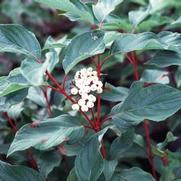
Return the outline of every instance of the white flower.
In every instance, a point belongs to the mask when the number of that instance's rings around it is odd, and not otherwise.
[[[88,100],[92,102],[96,102],[96,97],[94,95],[90,94],[88,98]]]
[[[88,106],[84,105],[82,107],[81,105],[81,109],[83,112],[87,112],[88,110]]]
[[[87,102],[87,107],[89,108],[93,108],[94,107],[94,103],[90,101]]]
[[[85,105],[85,103],[86,103],[84,99],[79,99],[78,104],[81,106]]]
[[[94,84],[92,84],[91,87],[91,91],[96,91],[97,90],[97,86]]]
[[[73,110],[73,108],[77,110],[78,109],[81,107],[81,109],[83,112],[87,112],[89,108],[93,108],[96,101],[96,97],[92,94],[94,92],[98,94],[102,93],[103,91],[103,84],[99,79],[97,71],[94,71],[92,67],[88,67],[90,68],[84,68],[79,71],[76,72],[74,78],[73,84],[74,86],[71,90],[71,94],[76,95],[78,95],[79,99],[77,105],[72,107]]]
[[[74,87],[74,88],[71,89],[71,93],[72,95],[76,95],[78,93],[78,89]]]
[[[90,86],[85,86],[85,90],[83,90],[87,93],[89,93],[91,90]]]
[[[78,111],[80,107],[79,106],[78,104],[73,104],[72,106],[72,110]]]
[[[83,93],[81,96],[82,99],[84,100],[88,100],[89,96],[87,93]]]
[[[97,91],[98,94],[100,94],[104,91],[103,90],[102,88],[98,88]]]

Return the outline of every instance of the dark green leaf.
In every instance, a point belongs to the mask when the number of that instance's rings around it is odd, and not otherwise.
[[[145,119],[147,119],[155,121],[160,121],[164,120],[175,113],[180,109],[181,105],[181,92],[178,90],[169,86],[161,84],[152,85],[147,87],[144,87],[143,83],[139,82],[137,82],[132,85],[129,94],[127,98],[124,102],[117,105],[112,109],[113,118],[113,122],[118,125],[122,123],[123,122],[133,124],[138,124]]]
[[[32,180],[40,181],[44,181],[42,177],[40,176],[38,172],[27,167],[23,166],[14,166],[4,162],[0,161],[0,180],[3,181],[31,181],[29,180],[34,181]]]
[[[15,25],[11,24],[13,25],[0,25],[0,52],[10,52],[23,54],[34,58],[38,60],[41,56],[41,48],[38,41],[34,35],[34,34],[30,32],[23,27],[19,25]]]
[[[37,158],[37,162],[39,171],[42,177],[46,178],[50,172],[55,168],[53,167],[58,167],[60,165],[61,159],[62,161],[61,155],[54,151],[50,151],[46,152],[38,153]]]
[[[161,51],[157,53],[145,64],[154,65],[162,68],[167,67],[172,65],[176,65],[181,66],[181,54],[171,51]]]
[[[174,51],[179,52],[181,51],[181,35],[178,33],[169,32],[165,31],[158,34],[153,33],[151,32],[147,32],[136,34],[122,34],[119,39],[116,40],[112,46],[112,53],[125,53],[137,50],[144,50],[157,49],[170,50]]]
[[[103,53],[105,49],[105,45],[103,42],[104,37],[104,33],[101,31],[94,31],[90,32],[87,32],[83,34],[76,36],[71,42],[68,46],[66,50],[65,56],[63,60],[63,67],[66,73],[68,73],[76,64],[85,59],[97,54]]]
[[[103,94],[101,94],[101,98],[104,100],[115,102],[124,101],[127,96],[128,96],[129,90],[129,89],[122,87],[115,87],[110,84],[107,83],[104,90]]]
[[[118,161],[116,160],[109,160],[111,161],[104,160],[104,170],[103,171],[105,178],[106,181],[110,181],[113,175],[115,170],[118,163]]]
[[[124,155],[125,151],[126,153],[128,149],[129,150],[133,144],[134,136],[134,131],[132,130],[130,130],[124,133],[119,137],[115,139],[111,145],[110,152],[111,158],[116,159],[123,156],[120,155]]]
[[[28,124],[24,126],[17,132],[8,152],[8,156],[17,151],[21,151],[31,147],[35,147],[36,149],[43,150],[47,150],[64,142],[65,141],[76,141],[80,139],[84,134],[84,126],[80,125],[79,121],[76,117],[72,117],[68,115],[61,115],[61,116],[54,118],[50,118],[45,121],[35,123],[31,124]]]
[[[154,181],[153,177],[148,173],[144,171],[139,168],[135,167],[132,168],[123,170],[122,170],[120,174],[116,174],[114,175],[112,180],[110,181],[141,181],[139,180],[146,181]]]

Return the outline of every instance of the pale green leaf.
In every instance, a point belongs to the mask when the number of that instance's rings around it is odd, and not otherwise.
[[[116,7],[118,5],[122,2],[124,1],[122,0],[98,0],[97,4],[95,5],[93,5],[93,11],[95,16],[99,22],[103,22],[106,18]]]
[[[24,78],[20,72],[20,69],[18,68],[16,69],[15,69],[10,72],[8,76],[1,77],[0,82],[0,97],[6,96],[12,93],[29,87],[30,86],[26,79]]]
[[[165,84],[169,84],[170,80],[169,79],[169,73],[167,71],[152,69],[146,69],[143,73],[140,79],[140,81],[142,81],[146,83],[156,83]]]
[[[90,10],[89,11],[89,7],[82,3],[81,1],[77,0],[44,0],[33,0],[35,1],[44,4],[49,7],[52,8],[58,9],[59,10],[67,12],[65,13],[67,14],[63,14],[73,21],[82,20],[87,21],[91,23],[94,23],[94,18]]]

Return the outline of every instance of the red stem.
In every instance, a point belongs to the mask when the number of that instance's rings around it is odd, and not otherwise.
[[[15,134],[17,130],[17,127],[15,121],[11,118],[9,116],[7,112],[4,112],[4,115],[7,119],[8,123],[12,129],[12,130]]]
[[[44,91],[44,89],[42,90],[47,104],[48,114],[50,117],[52,113],[51,109],[51,105],[50,102],[48,98],[48,87],[46,87]]]
[[[155,167],[154,164],[154,158],[153,153],[151,147],[151,142],[149,132],[149,128],[148,124],[149,124],[147,120],[144,120],[144,125],[143,125],[144,127],[146,139],[146,143],[147,151],[149,158],[149,162],[152,169],[152,174],[156,181],[158,180]]]
[[[151,146],[151,141],[149,132],[149,128],[147,120],[146,121],[145,119],[144,123],[143,127],[144,126],[146,141],[146,146],[148,157],[149,162],[151,167],[153,177],[154,177],[156,181],[158,180],[155,167],[154,164],[154,158]],[[131,52],[129,57],[129,55],[127,55],[127,57],[132,65],[133,65],[134,73],[135,80],[138,81],[139,79],[139,75],[138,71],[137,64],[138,61],[135,53],[133,52]]]
[[[97,121],[96,126],[96,127],[99,132],[101,125],[100,115],[101,109],[101,98],[99,94],[98,93],[97,100],[97,119],[96,123]],[[100,80],[101,70],[101,66],[99,56],[98,56],[97,71],[97,75],[99,80]]]

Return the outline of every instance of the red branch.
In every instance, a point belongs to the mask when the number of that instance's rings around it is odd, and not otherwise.
[[[50,117],[52,113],[51,109],[51,105],[50,102],[48,98],[48,87],[46,87],[45,90],[43,88],[42,90],[47,104],[48,114]]]
[[[15,132],[16,134],[17,128],[15,121],[11,118],[9,116],[7,112],[2,113],[4,114],[4,115],[7,119],[8,123],[10,126],[14,134]]]
[[[149,132],[149,128],[147,120],[144,120],[144,125],[142,126],[144,126],[146,141],[146,145],[148,157],[149,162],[152,170],[152,174],[156,181],[158,180],[155,167],[154,164],[154,158],[151,146],[151,141]],[[137,80],[138,82],[139,78],[138,67],[137,65],[138,61],[135,53],[133,52],[131,52],[131,53],[127,55],[128,60],[129,60],[133,67],[135,80]]]

